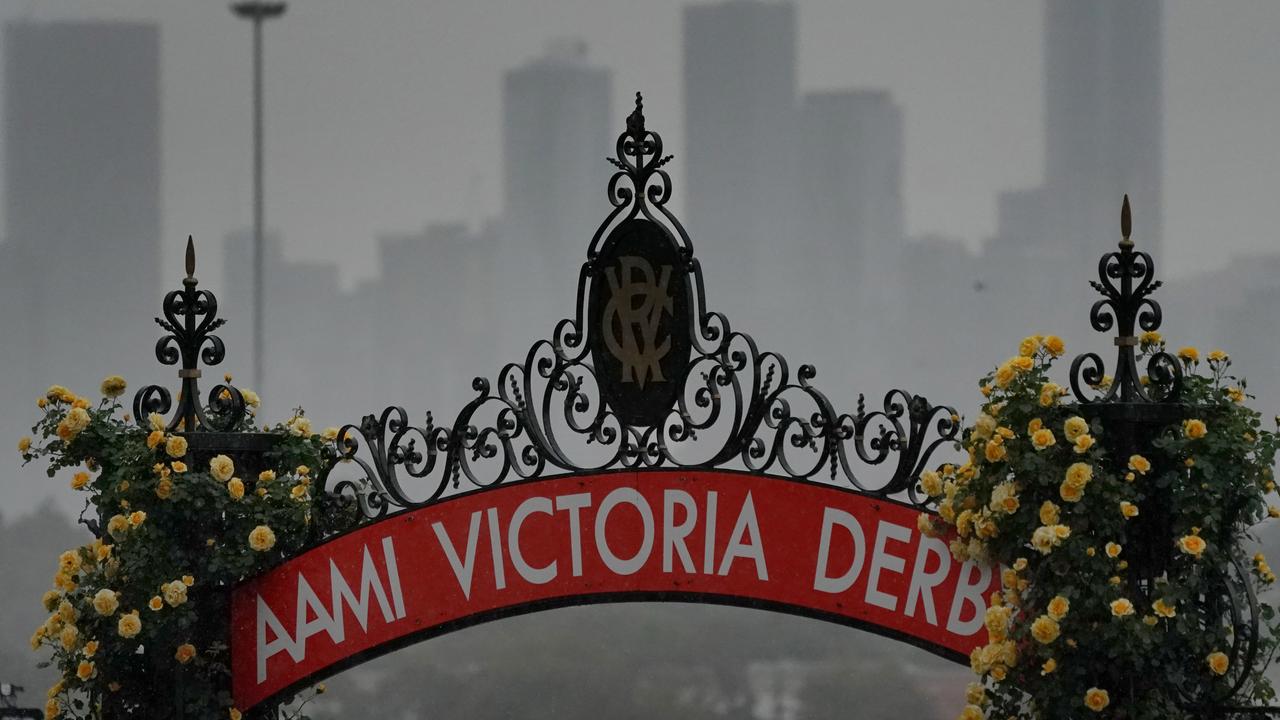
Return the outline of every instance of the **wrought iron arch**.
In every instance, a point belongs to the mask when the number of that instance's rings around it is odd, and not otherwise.
[[[612,209],[593,234],[577,279],[574,316],[558,321],[550,337],[533,343],[523,360],[503,365],[494,382],[479,376],[471,382],[475,395],[448,424],[438,424],[430,412],[416,425],[403,407],[392,406],[339,429],[339,460],[321,478],[322,489],[355,498],[366,518],[421,507],[458,493],[524,479],[616,469],[740,469],[798,480],[823,480],[875,497],[896,496],[919,508],[929,503],[916,480],[937,447],[957,440],[961,424],[955,410],[897,388],[886,393],[878,409],[869,410],[863,395],[852,412],[839,410],[816,384],[817,370],[812,364],[793,368],[781,353],[761,349],[749,334],[733,329],[727,316],[710,308],[700,264],[687,231],[667,206],[673,191],[661,136],[646,125],[640,92],[609,161],[616,169],[606,188]],[[626,321],[607,318],[605,303],[636,300],[614,298],[627,272],[651,273],[644,293],[665,292],[655,310],[651,294],[640,298],[651,347],[629,349],[635,356],[621,362],[623,380],[603,376],[601,366],[619,359],[618,347],[610,349],[605,334],[623,332]],[[660,282],[654,262],[667,269],[666,282]],[[410,483],[426,485],[415,497]]]

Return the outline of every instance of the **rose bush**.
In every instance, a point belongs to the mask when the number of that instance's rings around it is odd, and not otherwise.
[[[1273,609],[1262,605],[1260,650],[1249,667],[1244,654],[1231,655],[1236,638],[1216,603],[1230,584],[1261,589],[1277,579],[1261,554],[1243,560],[1244,573],[1233,572],[1251,527],[1280,513],[1264,499],[1273,492],[1277,434],[1263,429],[1260,415],[1246,406],[1245,382],[1228,374],[1230,359],[1218,350],[1202,364],[1196,348],[1180,349],[1186,417],[1162,429],[1144,452],[1113,458],[1107,449],[1109,428],[1086,406],[1065,402],[1066,390],[1051,379],[1054,362],[1065,351],[1060,338],[1033,336],[1022,342],[1018,353],[980,381],[986,401],[975,421],[962,434],[969,461],[923,473],[920,486],[935,499],[941,523],[922,513],[921,530],[950,537],[954,557],[998,564],[1004,591],[993,596],[985,619],[990,643],[973,651],[970,664],[981,680],[970,686],[961,718],[1077,718],[1098,713],[1127,718],[1197,717],[1196,702],[1214,698],[1243,675],[1244,701],[1269,702],[1275,694],[1262,672],[1278,642]],[[1141,337],[1140,360],[1164,349],[1163,339],[1154,331]],[[1158,557],[1160,572],[1139,583],[1141,565]],[[1160,523],[1144,525],[1143,512],[1159,513]]]
[[[241,467],[225,453],[203,458],[192,452],[186,436],[165,430],[166,419],[152,414],[144,428],[130,422],[117,400],[126,387],[123,379],[112,375],[101,386],[102,399],[96,403],[55,385],[36,401],[43,417],[17,445],[24,461],[46,460],[50,478],[63,469],[74,468],[70,487],[86,494],[87,507],[96,510],[99,538],[62,554],[43,604],[51,614],[31,638],[32,649],[52,652],[48,662],[61,671],[61,680],[49,689],[45,717],[122,717],[136,712],[146,717],[237,718],[241,713],[231,705],[225,623],[228,591],[236,583],[297,552],[312,539],[341,529],[355,520],[353,509],[336,499],[315,497],[312,479],[334,458],[332,430],[316,436],[300,410],[287,422],[264,430],[274,439],[257,468]],[[237,431],[253,432],[257,395],[244,391],[249,411]]]

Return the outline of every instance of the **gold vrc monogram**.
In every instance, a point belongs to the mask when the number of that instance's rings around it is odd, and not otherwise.
[[[622,363],[621,382],[636,382],[642,390],[647,381],[665,382],[659,362],[671,350],[671,339],[669,335],[659,343],[656,338],[664,312],[673,314],[673,299],[667,291],[672,269],[670,265],[662,265],[660,273],[656,278],[653,267],[645,258],[633,256],[620,256],[617,267],[607,267],[606,274],[611,293],[602,318],[604,341],[612,355]]]

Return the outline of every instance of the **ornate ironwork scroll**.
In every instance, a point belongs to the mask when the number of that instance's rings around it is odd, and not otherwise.
[[[665,206],[672,192],[660,135],[646,127],[640,93],[616,145],[615,172],[607,187],[613,209],[595,232],[578,278],[576,315],[557,323],[551,339],[535,342],[523,361],[503,366],[494,384],[480,377],[472,382],[476,395],[448,426],[437,424],[428,412],[422,425],[412,423],[404,408],[392,407],[341,428],[337,442],[341,459],[322,481],[331,492],[354,495],[368,517],[427,504],[453,492],[553,474],[622,469],[739,467],[755,472],[843,483],[872,496],[894,495],[920,507],[929,502],[915,483],[934,449],[958,437],[959,419],[952,408],[931,405],[926,399],[897,389],[887,393],[879,409],[868,410],[861,397],[854,412],[840,412],[814,384],[817,372],[810,364],[793,370],[781,353],[761,350],[750,335],[732,330],[726,315],[708,309],[700,265],[683,225]],[[873,476],[863,466],[884,468]]]
[[[225,357],[225,344],[214,332],[226,323],[218,315],[217,299],[210,291],[197,289],[198,281],[195,276],[195,255],[193,239],[189,236],[185,254],[186,277],[182,289],[167,292],[162,305],[163,318],[155,318],[156,323],[167,332],[155,345],[156,358],[164,365],[182,364],[177,374],[182,382],[176,410],[165,426],[167,431],[201,432],[226,432],[235,429],[246,416],[246,403],[242,393],[229,382],[215,386],[209,394],[207,405],[201,406],[198,381],[201,376],[200,363],[211,366],[221,363]],[[151,413],[168,414],[173,407],[172,397],[167,389],[159,385],[149,385],[140,389],[133,399],[133,416],[139,425],[146,427]]]

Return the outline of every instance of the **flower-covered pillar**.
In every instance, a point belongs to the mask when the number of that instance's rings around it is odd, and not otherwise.
[[[991,596],[985,617],[986,639],[969,657],[979,680],[968,688],[962,720],[1020,717],[1051,720],[1097,717],[1151,720],[1273,714],[1275,693],[1264,672],[1279,644],[1280,626],[1273,609],[1257,602],[1257,591],[1277,580],[1263,556],[1245,557],[1251,527],[1280,513],[1266,498],[1277,490],[1272,475],[1280,440],[1246,404],[1245,382],[1229,374],[1230,358],[1220,350],[1207,353],[1204,364],[1194,346],[1167,353],[1161,334],[1162,312],[1150,294],[1159,288],[1151,255],[1135,250],[1126,198],[1118,249],[1101,257],[1094,287],[1103,296],[1090,309],[1092,327],[1111,336],[1117,352],[1109,371],[1099,353],[1084,353],[1071,362],[1068,391],[1055,381],[1056,364],[1066,351],[1058,337],[1033,335],[1020,342],[1018,352],[981,380],[983,410],[962,437],[969,461],[922,473],[919,484],[936,503],[938,518],[923,514],[919,525],[924,532],[949,538],[952,556],[999,566],[1003,590]]]

